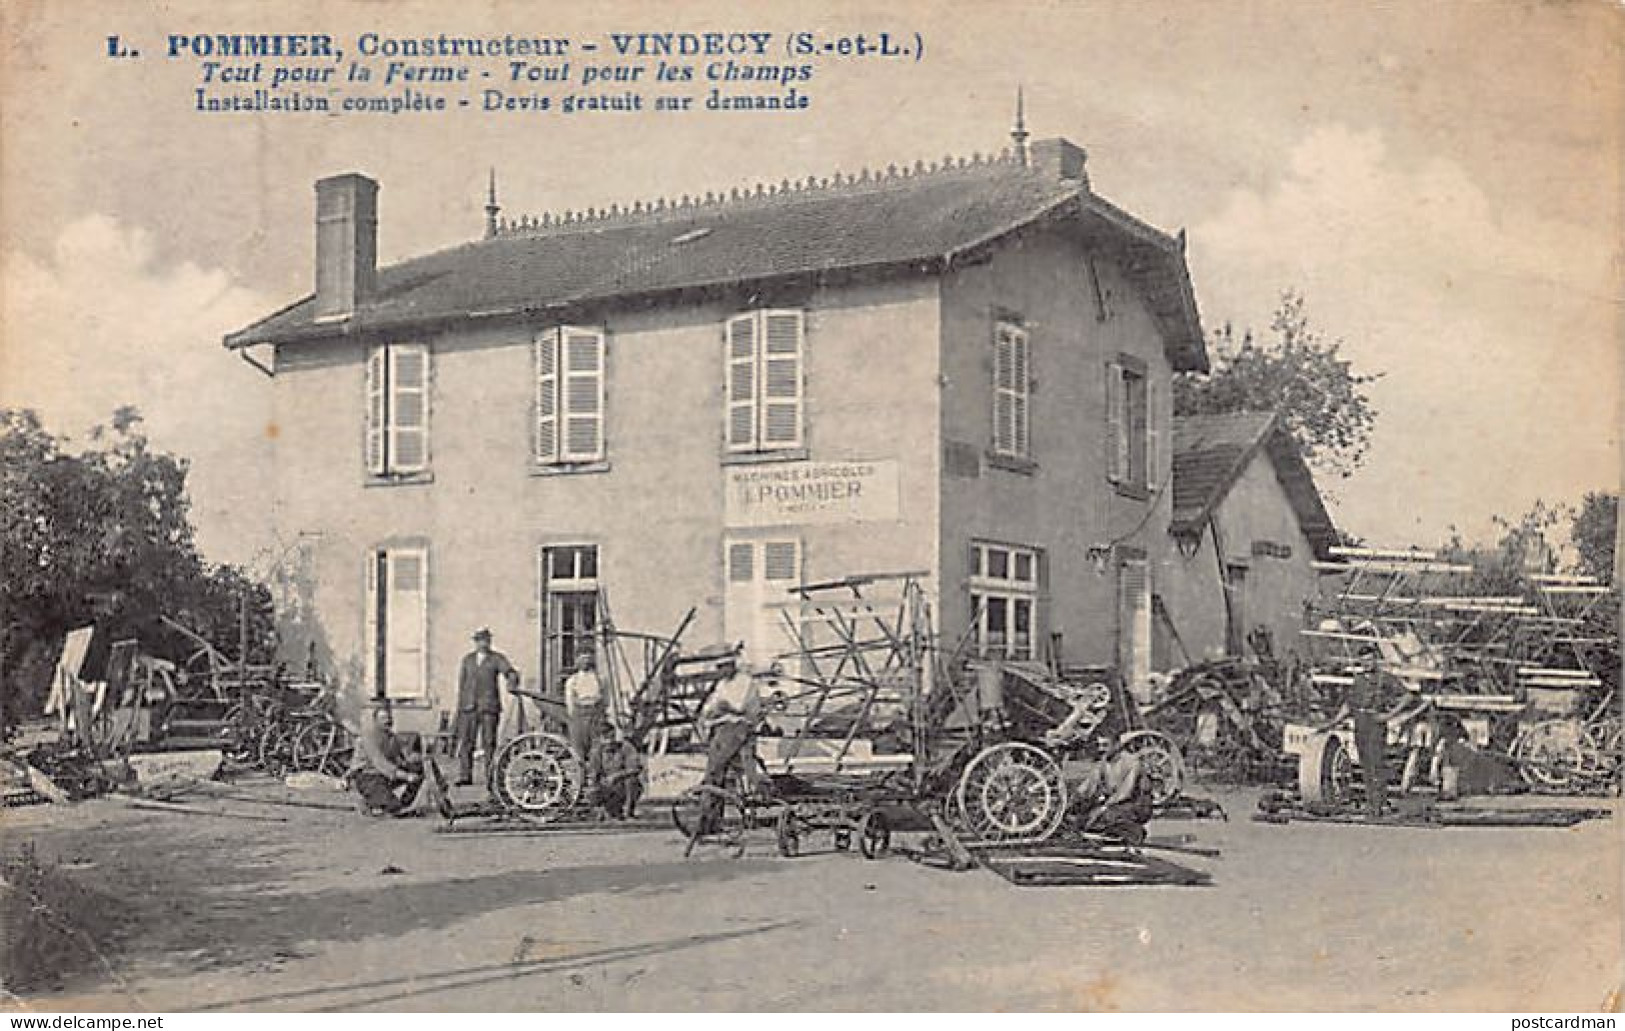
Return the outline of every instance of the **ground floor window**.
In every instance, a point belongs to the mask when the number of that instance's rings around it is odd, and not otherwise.
[[[970,593],[976,654],[982,658],[1000,657],[1011,660],[1028,661],[1036,659],[1039,619],[1039,575],[1041,551],[1030,547],[978,542],[973,544]]]
[[[426,700],[428,693],[427,644],[427,549],[424,545],[379,547],[370,550],[366,558],[366,630],[367,680],[373,697],[406,700]]]
[[[553,695],[561,695],[563,682],[574,669],[579,654],[594,647],[593,636],[597,628],[600,607],[599,580],[600,557],[598,547],[592,543],[545,546],[540,553],[542,626],[540,663],[543,683]]]

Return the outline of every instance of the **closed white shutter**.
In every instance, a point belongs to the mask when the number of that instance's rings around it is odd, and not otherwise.
[[[560,331],[564,383],[562,408],[564,421],[563,459],[570,462],[596,461],[603,459],[604,357],[604,336],[600,331],[564,326]]]
[[[761,390],[762,406],[761,446],[765,448],[796,447],[802,443],[803,376],[802,363],[804,320],[801,311],[768,311],[763,313],[764,324]]]
[[[1130,684],[1143,683],[1150,669],[1151,633],[1151,613],[1148,565],[1144,559],[1125,559],[1119,569],[1120,585],[1119,613],[1120,631],[1119,655],[1124,679]]]
[[[537,335],[534,342],[536,391],[535,457],[538,462],[549,463],[557,461],[559,456],[558,425],[558,330],[551,330]]]
[[[369,549],[365,555],[364,574],[364,624],[363,643],[366,687],[374,696],[381,693],[380,675],[382,671],[379,661],[380,644],[379,635],[381,627],[379,619],[380,596],[379,569],[382,552]]]
[[[392,698],[422,699],[427,696],[427,554],[423,548],[399,548],[388,551],[388,584],[385,680]]]
[[[1128,474],[1128,446],[1125,415],[1126,399],[1123,381],[1123,367],[1116,363],[1109,363],[1106,369],[1106,409],[1107,413],[1106,452],[1108,478],[1114,482],[1122,482]]]
[[[732,317],[726,323],[726,344],[727,448],[731,451],[753,451],[758,445],[757,386],[758,378],[756,316],[751,314]]]
[[[1030,396],[1030,341],[1026,331],[1012,327],[1013,379],[1012,439],[1014,446],[1013,454],[1023,458],[1030,454],[1029,422]]]
[[[799,579],[800,569],[799,555],[801,542],[793,540],[787,541],[768,541],[763,544],[763,580],[772,583],[792,583]]]
[[[1001,322],[995,326],[994,345],[994,433],[993,448],[996,453],[1026,458],[1029,448],[1029,339],[1025,330],[1013,324]]]
[[[385,450],[387,411],[386,401],[387,379],[386,365],[387,349],[376,345],[369,350],[366,365],[366,389],[365,460],[366,470],[373,475],[383,475],[387,470]]]
[[[1162,482],[1162,438],[1160,416],[1160,393],[1157,389],[1157,383],[1148,376],[1146,382],[1146,483],[1148,489],[1156,490]]]
[[[390,472],[421,472],[428,466],[428,349],[423,344],[389,346],[389,434],[388,455]]]

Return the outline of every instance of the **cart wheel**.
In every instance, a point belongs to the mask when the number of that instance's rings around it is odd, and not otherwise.
[[[1033,842],[1047,840],[1059,828],[1067,806],[1067,789],[1058,762],[1048,752],[1027,743],[1008,742],[982,749],[963,769],[954,798],[960,821],[971,837],[990,842]]]
[[[1151,784],[1153,805],[1166,806],[1181,797],[1185,775],[1185,767],[1178,745],[1166,735],[1158,731],[1140,730],[1125,735],[1121,742],[1122,748],[1138,757],[1142,775],[1146,776]]]
[[[712,785],[700,784],[686,792],[672,803],[671,812],[673,823],[686,839],[684,855],[689,856],[702,841],[710,840],[732,850],[736,858],[744,854],[748,813],[743,798],[736,793]],[[702,816],[706,803],[714,798],[721,800],[718,826],[709,833],[702,833]]]
[[[517,737],[501,748],[491,766],[491,791],[499,803],[512,814],[540,822],[550,822],[558,819],[575,806],[581,798],[584,777],[583,764],[566,739],[554,734],[536,732]]]
[[[1332,732],[1311,736],[1299,758],[1298,773],[1300,798],[1306,803],[1337,805],[1348,799],[1353,778],[1353,762],[1340,737]]]
[[[833,830],[833,842],[834,848],[838,851],[849,851],[851,844],[851,829],[844,827],[840,827]]]
[[[781,810],[777,823],[777,844],[780,855],[786,858],[794,858],[799,854],[800,836],[796,827],[794,814],[790,807],[786,806]]]
[[[885,814],[877,810],[872,810],[865,814],[860,823],[858,832],[859,848],[864,858],[870,860],[880,859],[889,852],[891,840],[889,821]]]
[[[1532,786],[1561,790],[1571,787],[1585,763],[1578,726],[1564,721],[1545,721],[1532,726],[1521,740],[1521,747],[1515,749],[1515,759],[1520,776]]]
[[[311,723],[299,730],[292,743],[292,764],[295,770],[319,772],[334,777],[343,776],[350,766],[355,747],[349,733],[342,725],[327,721]]]

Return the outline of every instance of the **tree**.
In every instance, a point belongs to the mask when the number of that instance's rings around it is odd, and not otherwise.
[[[189,518],[185,459],[151,449],[134,408],[119,408],[108,424],[94,428],[84,449],[70,454],[30,410],[0,410],[0,701],[11,715],[37,710],[63,634],[74,627],[96,623],[102,642],[135,636],[150,653],[182,660],[192,651],[162,625],[160,615],[176,616],[205,630],[224,651],[236,653],[241,598],[250,598],[252,660],[269,655],[270,624],[268,594],[236,570],[206,564],[196,550]],[[231,633],[214,639],[227,626]]]
[[[1571,522],[1570,540],[1577,552],[1576,572],[1593,577],[1604,583],[1611,583],[1613,579],[1618,518],[1618,494],[1604,492],[1587,492]]]
[[[1260,340],[1251,329],[1239,332],[1229,322],[1210,335],[1209,344],[1213,367],[1208,374],[1182,374],[1174,382],[1174,406],[1176,415],[1218,414],[1242,411],[1274,411],[1309,463],[1346,478],[1364,459],[1377,415],[1364,389],[1380,375],[1358,373],[1341,355],[1341,340],[1327,340],[1309,321],[1303,296],[1287,290],[1272,317],[1269,338]]]

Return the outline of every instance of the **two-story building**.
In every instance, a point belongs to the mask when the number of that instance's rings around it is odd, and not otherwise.
[[[618,627],[669,632],[691,606],[699,609],[689,642],[744,640],[759,659],[788,649],[781,625],[787,586],[872,571],[921,571],[943,640],[1012,659],[1149,666],[1153,569],[1170,543],[1170,375],[1207,366],[1182,240],[1128,215],[1091,190],[1083,150],[1066,141],[1018,138],[1003,155],[543,218],[500,219],[493,190],[485,239],[377,269],[378,183],[352,173],[316,183],[315,293],[225,339],[274,376],[276,525],[283,539],[303,541],[284,645],[298,657],[308,646],[350,686],[404,701],[409,727],[448,707],[471,629],[487,624],[531,684],[554,685],[606,596]]]

